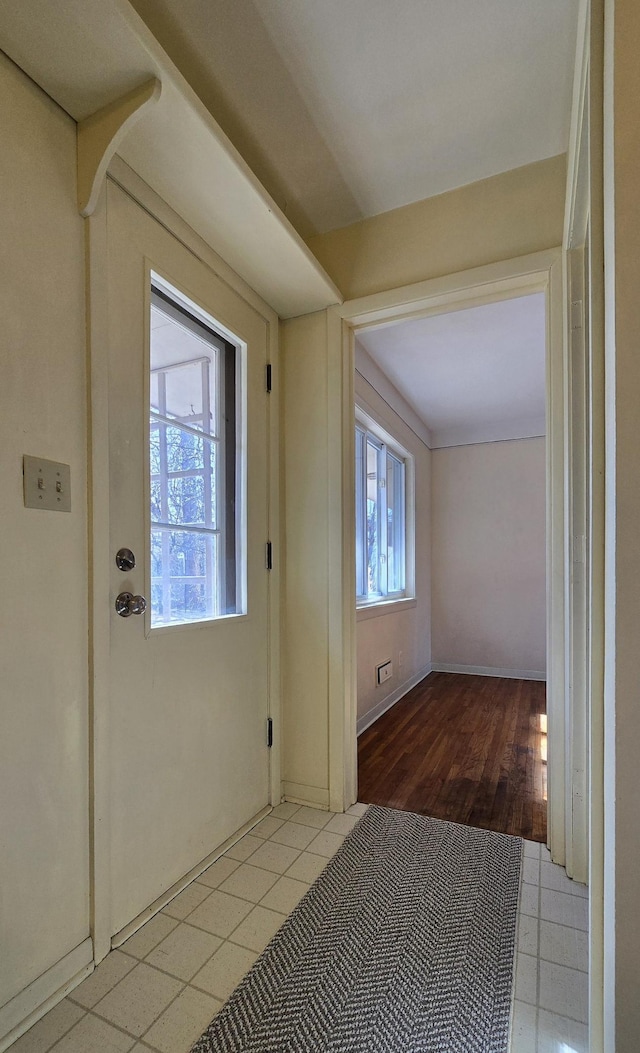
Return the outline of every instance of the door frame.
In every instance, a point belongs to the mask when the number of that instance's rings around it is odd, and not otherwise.
[[[109,531],[109,470],[107,216],[105,179],[95,211],[85,222],[87,313],[88,433],[89,584],[89,727],[91,931],[95,964],[108,954],[112,946],[111,917],[109,745],[109,668],[112,576]],[[109,166],[108,177],[256,311],[264,319],[267,328],[268,358],[272,368],[272,386],[268,406],[268,525],[274,554],[269,581],[268,620],[268,712],[273,721],[273,743],[269,757],[269,798],[272,805],[281,802],[281,731],[280,602],[281,572],[279,458],[279,320],[277,314],[151,188],[116,155]],[[164,898],[165,902],[266,813],[267,808],[175,885]],[[141,915],[122,938],[126,938],[144,920]],[[149,917],[163,905],[157,901],[147,913]]]
[[[341,641],[332,652],[332,679],[329,685],[329,745],[330,807],[342,809],[355,801],[357,795],[356,674],[356,616],[353,590],[355,549],[355,526],[353,513],[354,471],[354,416],[355,336],[363,328],[481,305],[534,292],[546,294],[546,394],[547,416],[546,455],[546,520],[548,751],[548,842],[554,861],[565,865],[567,800],[565,745],[567,729],[566,696],[567,649],[566,603],[568,566],[567,549],[566,431],[567,405],[566,321],[562,251],[560,247],[356,299],[328,309],[330,371],[329,375],[330,449],[330,491],[343,495],[330,514],[343,517],[330,526],[331,537],[341,539],[342,550],[329,559],[329,588],[333,611],[342,610],[342,624],[336,617],[334,633],[341,633]],[[343,661],[337,661],[341,648]]]

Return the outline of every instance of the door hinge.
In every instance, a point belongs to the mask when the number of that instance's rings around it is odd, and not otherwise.
[[[270,749],[273,745],[273,720],[269,717],[267,720],[267,745]]]
[[[271,393],[272,389],[272,366],[270,363],[266,365],[266,389],[267,393]]]
[[[266,570],[272,570],[273,566],[273,561],[272,544],[269,540],[265,545],[266,551]]]

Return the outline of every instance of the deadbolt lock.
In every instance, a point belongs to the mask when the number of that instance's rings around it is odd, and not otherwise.
[[[136,564],[135,554],[129,548],[121,548],[117,553],[115,559],[118,569],[124,572],[128,572],[134,569]]]

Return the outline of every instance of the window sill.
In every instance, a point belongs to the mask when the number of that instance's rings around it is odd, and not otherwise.
[[[407,597],[402,599],[386,600],[361,605],[356,607],[356,619],[358,622],[386,615],[398,613],[403,610],[411,609],[417,607],[417,601],[415,597]]]

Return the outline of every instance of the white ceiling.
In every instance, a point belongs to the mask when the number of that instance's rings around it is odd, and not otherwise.
[[[304,236],[334,228],[567,150],[578,0],[132,0],[133,4],[272,195]]]
[[[432,448],[471,443],[545,435],[545,296],[539,293],[454,312],[405,321],[394,325],[364,331],[358,335],[357,368],[393,403],[393,389],[385,391],[376,372],[367,367],[367,354],[427,427]]]

